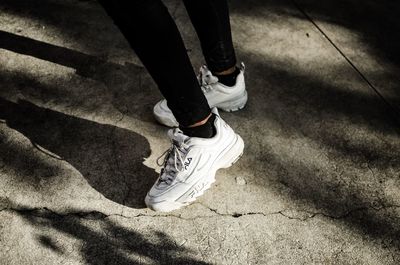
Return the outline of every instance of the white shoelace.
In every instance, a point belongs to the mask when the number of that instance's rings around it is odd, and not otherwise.
[[[205,65],[203,65],[200,69],[199,76],[198,74],[198,79],[201,85],[201,87],[204,93],[206,93],[212,90],[213,88],[213,86],[211,85],[218,83],[218,78],[211,73]]]
[[[183,171],[184,167],[183,168],[185,156],[187,153],[187,146],[184,142],[179,145],[177,143],[173,142],[171,147],[164,152],[161,156],[157,158],[157,164],[160,166],[164,166],[161,171],[159,182],[164,182],[168,185],[172,183],[176,177],[178,173]],[[163,163],[160,163],[160,159],[164,157]]]

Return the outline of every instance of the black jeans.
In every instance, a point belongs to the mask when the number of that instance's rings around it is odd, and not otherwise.
[[[160,89],[174,115],[181,126],[186,127],[204,119],[210,114],[210,108],[197,80],[180,34],[175,23],[161,0],[98,0],[126,38]],[[202,51],[209,69],[213,72],[219,72],[233,67],[236,63],[235,54],[232,41],[227,0],[183,0],[184,4],[201,43]]]

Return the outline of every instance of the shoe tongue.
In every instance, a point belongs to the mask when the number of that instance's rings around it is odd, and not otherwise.
[[[178,128],[173,129],[169,130],[168,134],[172,141],[175,145],[179,146],[186,141],[189,137],[189,136],[184,135],[182,131]]]
[[[218,77],[214,76],[211,72],[212,71],[208,70],[207,66],[203,65],[200,69],[200,76],[201,80],[200,80],[202,85],[206,85],[216,83],[218,82]]]

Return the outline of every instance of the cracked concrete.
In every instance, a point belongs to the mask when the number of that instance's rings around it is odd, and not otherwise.
[[[173,217],[185,220],[192,220],[202,218],[212,218],[216,216],[220,216],[236,218],[252,215],[260,215],[264,216],[271,215],[281,215],[289,219],[293,219],[301,221],[305,221],[308,219],[320,216],[332,219],[342,219],[347,218],[355,213],[370,210],[378,212],[392,208],[400,208],[398,205],[386,205],[378,208],[374,207],[364,207],[352,209],[346,213],[339,216],[328,215],[322,212],[314,212],[299,210],[294,210],[286,209],[275,212],[260,212],[230,213],[222,213],[215,209],[210,208],[203,204],[198,202],[192,204],[200,205],[214,214],[215,215],[200,215],[187,218],[171,213],[157,213],[153,212],[149,213],[142,213],[130,215],[117,214],[117,213],[106,214],[99,211],[93,211],[57,212],[46,207],[38,208],[13,208],[9,207],[0,209],[0,212],[5,211],[12,211],[27,215],[40,216],[44,213],[48,213],[58,217],[67,217],[72,216],[91,219],[101,219],[115,216],[116,217],[120,217],[128,219],[131,218],[136,218],[145,216],[148,217]],[[302,215],[304,217],[297,217]]]
[[[45,0],[40,5],[20,0],[3,0],[0,4],[0,153],[0,264],[400,264],[400,162],[398,71],[399,64],[395,35],[400,24],[397,15],[400,7],[397,3],[382,2],[329,1],[322,3],[310,0],[282,1],[269,0],[230,1],[232,28],[238,58],[245,62],[249,101],[245,109],[234,113],[220,113],[243,138],[246,144],[244,156],[231,168],[219,171],[217,181],[210,191],[189,207],[170,213],[156,213],[145,208],[143,198],[160,171],[155,161],[169,146],[165,127],[158,125],[152,116],[152,107],[161,97],[154,83],[116,27],[95,1]],[[182,4],[176,0],[166,2],[183,35],[191,59],[196,68],[203,63],[200,47]]]

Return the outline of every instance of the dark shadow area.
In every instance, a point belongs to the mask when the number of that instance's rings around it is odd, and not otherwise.
[[[248,59],[246,66],[250,69],[248,83],[248,87],[260,87],[260,84],[265,84],[264,89],[258,89],[256,97],[249,97],[249,103],[243,111],[231,115],[251,118],[263,124],[263,120],[270,120],[280,126],[279,135],[287,139],[297,139],[306,138],[316,145],[326,155],[326,159],[334,164],[340,161],[345,162],[335,170],[327,170],[326,165],[315,166],[314,161],[306,162],[308,155],[304,154],[305,158],[290,160],[273,153],[266,145],[260,154],[259,148],[251,145],[246,145],[247,153],[257,154],[256,161],[263,161],[262,169],[277,172],[277,176],[270,176],[272,180],[282,184],[293,202],[300,202],[307,210],[310,206],[323,214],[332,216],[348,226],[351,230],[356,231],[384,247],[390,247],[400,250],[400,217],[393,202],[384,196],[384,181],[399,178],[396,172],[400,172],[400,136],[399,127],[391,109],[378,98],[373,92],[367,93],[360,92],[351,87],[347,88],[337,87],[333,84],[324,82],[316,77],[299,74],[278,62],[266,61],[259,57],[248,54],[243,55]],[[372,180],[359,173],[364,163],[371,171],[380,172]],[[252,135],[244,135],[245,139],[255,137]],[[345,77],[346,69],[340,70]],[[260,183],[269,184],[271,179]],[[353,125],[357,130],[352,131]],[[328,176],[325,172],[332,172]]]
[[[267,62],[256,62],[257,67],[252,74],[261,75],[266,72],[275,77],[266,81],[273,87],[280,87],[279,91],[258,92],[257,97],[264,97],[267,102],[272,95],[282,108],[278,110],[271,109],[269,114],[264,116],[276,120],[285,128],[289,129],[290,134],[295,133],[300,137],[306,136],[326,148],[341,156],[353,157],[357,159],[356,164],[366,162],[375,167],[385,168],[392,163],[396,165],[399,161],[395,151],[399,147],[399,142],[387,142],[378,138],[379,145],[370,142],[366,139],[362,142],[351,141],[351,137],[344,129],[351,130],[353,126],[358,132],[362,130],[365,135],[386,135],[398,140],[400,135],[399,124],[390,108],[385,104],[373,93],[360,93],[352,89],[339,88],[316,79],[311,76],[303,76],[296,73],[286,71],[282,68],[277,69]]]
[[[49,236],[49,232],[57,235],[61,232],[63,234],[78,240],[82,245],[79,250],[86,264],[100,265],[101,264],[125,265],[143,264],[149,261],[158,264],[204,265],[209,263],[196,260],[190,257],[193,250],[180,246],[168,235],[160,231],[156,231],[143,235],[133,229],[124,227],[100,214],[86,213],[81,214],[84,218],[77,216],[62,216],[46,211],[34,211],[27,209],[22,209],[18,211],[21,217],[38,230],[46,231],[46,235],[40,234],[36,235],[36,240],[44,247],[61,255],[68,255],[63,248],[61,240]],[[92,229],[87,223],[93,223],[92,227],[101,228],[99,229]]]
[[[365,162],[372,169],[384,172],[366,187],[364,177],[353,172],[337,171],[331,176],[324,175],[324,171],[312,165],[294,164],[271,153],[267,145],[262,154],[249,144],[246,151],[264,164],[262,169],[269,168],[280,174],[273,177],[290,190],[290,199],[303,202],[334,218],[338,218],[350,228],[376,241],[383,247],[393,247],[400,249],[399,216],[388,208],[386,212],[384,206],[392,203],[382,196],[381,182],[396,176],[383,174],[388,167],[400,172],[400,157],[399,126],[392,110],[365,85],[365,91],[361,92],[351,88],[337,87],[314,76],[304,76],[283,65],[239,51],[246,60],[248,70],[249,104],[243,111],[229,115],[263,121],[267,119],[276,122],[281,128],[280,135],[289,138],[303,137],[320,147],[330,161],[348,161],[342,168],[355,169]],[[111,126],[99,124],[43,109],[26,102],[13,103],[4,100],[0,101],[0,115],[5,117],[9,126],[19,131],[39,145],[62,157],[80,171],[96,189],[115,201],[133,207],[140,204],[135,198],[141,199],[156,177],[155,172],[143,166],[142,159],[148,156],[149,149],[146,141],[134,133]],[[104,82],[115,94],[115,104],[122,112],[144,120],[150,120],[152,103],[156,102],[154,88],[141,68],[111,64],[78,52],[3,32],[0,36],[6,41],[0,47],[16,52],[33,56],[77,69],[79,75]],[[359,32],[377,53],[384,54],[390,62],[400,66],[398,31],[399,24],[399,4],[392,1],[369,1],[365,2],[347,1],[329,1],[305,7],[317,17]],[[117,244],[82,226],[72,218],[66,221],[49,216],[27,217],[34,224],[40,226],[38,219],[44,220],[43,227],[52,227],[88,242],[83,251],[90,264],[97,254],[101,265],[105,260],[104,252],[114,257],[122,264],[133,264],[120,254],[119,248],[144,251],[139,245],[147,246],[149,256],[157,255],[156,248],[136,233],[106,223],[105,227],[114,233],[121,230],[121,241]],[[256,17],[261,9],[279,10],[282,20],[288,15],[305,19],[290,1],[235,1],[232,11]],[[16,12],[29,6],[28,2],[8,0],[0,4]],[[366,141],[353,141],[352,126],[363,130]],[[48,13],[50,9],[42,8],[32,13],[36,17]],[[41,238],[41,242],[51,248],[56,248],[51,239]],[[350,68],[341,70],[344,77]],[[370,197],[374,188],[376,197]],[[242,135],[248,139],[253,135]],[[63,28],[64,24],[54,24]],[[132,241],[123,240],[132,237]]]
[[[102,124],[66,115],[62,113],[39,107],[29,102],[21,100],[15,103],[0,98],[0,119],[6,120],[7,125],[26,136],[33,144],[49,151],[71,164],[81,173],[92,187],[112,201],[134,208],[144,208],[144,197],[157,177],[157,173],[143,164],[143,160],[150,155],[150,147],[145,137],[130,131],[113,126]],[[15,170],[30,171],[31,167],[35,167],[38,163],[13,164]],[[7,152],[1,152],[1,156],[7,156]],[[10,160],[4,157],[4,161]],[[11,160],[11,164],[17,160]],[[39,176],[35,180],[40,181]]]
[[[78,75],[79,74],[86,77],[91,77],[95,75],[95,68],[99,65],[105,64],[106,62],[100,58],[66,48],[57,46],[47,43],[11,33],[0,30],[1,48],[17,53],[31,56],[68,67],[76,69]],[[118,70],[118,65],[110,63],[109,67]]]
[[[354,38],[354,42],[359,41],[360,43],[367,44],[369,48],[368,53],[378,56],[380,64],[390,66],[392,64],[400,69],[400,38],[398,32],[400,32],[400,2],[388,0],[379,1],[373,0],[362,1],[352,0],[330,0],[326,1],[304,0],[268,1],[253,0],[249,2],[238,1],[233,3],[234,8],[234,12],[246,15],[250,17],[256,17],[263,19],[263,12],[270,10],[279,13],[283,20],[285,16],[294,17],[303,20],[308,20],[301,11],[304,11],[313,21],[317,23],[321,21],[345,28],[353,32],[358,39]],[[399,116],[400,112],[400,90],[392,89],[389,96],[384,94],[385,99],[390,103]],[[349,58],[354,60],[356,67],[363,63],[363,58]],[[336,43],[336,45],[346,47],[347,43]],[[384,84],[376,84],[380,93],[384,92],[378,87]],[[326,32],[329,37],[333,37],[331,32]],[[400,74],[396,79],[400,84]]]
[[[346,28],[361,34],[363,42],[367,43],[378,55],[383,56],[384,61],[390,62],[400,67],[400,38],[398,33],[400,32],[400,2],[388,0],[369,0],[365,1],[347,0],[329,0],[325,1],[305,0],[295,0],[307,13],[311,14],[313,18],[333,24],[342,26]]]
[[[43,246],[46,248],[51,249],[51,250],[60,254],[64,253],[63,252],[63,249],[59,246],[58,246],[57,242],[50,237],[49,236],[41,235],[37,237],[37,241]]]
[[[396,83],[400,84],[400,76],[398,73],[400,70],[400,39],[399,35],[400,29],[400,2],[388,0],[381,1],[371,0],[366,1],[346,0],[342,0],[338,1],[334,0],[325,1],[303,0],[296,0],[300,8],[306,12],[314,21],[324,21],[332,24],[341,26],[354,32],[361,37],[360,42],[368,44],[368,51],[377,56],[379,64],[386,65],[387,69],[392,69],[395,64],[397,73],[392,70],[386,73],[396,79]],[[384,80],[374,80],[377,89],[395,110],[400,116],[400,91],[397,85],[386,92],[383,87],[386,85]],[[361,70],[362,66],[366,58],[349,57]],[[340,47],[345,47],[346,43],[336,43]]]
[[[152,113],[153,104],[160,99],[160,95],[154,83],[143,67],[127,63],[123,65],[105,61],[98,57],[90,55],[77,51],[28,38],[3,31],[0,31],[0,48],[6,49],[17,53],[31,56],[68,67],[75,69],[77,74],[83,77],[92,79],[101,82],[107,86],[108,90],[113,96],[112,105],[124,114],[148,122],[155,122]],[[36,80],[27,80],[22,76],[13,76],[17,79],[13,81],[22,84],[26,83],[30,84]],[[40,84],[37,86],[44,86]]]
[[[328,0],[323,2],[314,0],[289,0],[281,1],[269,0],[265,1],[259,0],[252,0],[245,2],[239,1],[231,3],[236,12],[250,16],[262,18],[262,11],[271,10],[271,12],[278,10],[281,15],[286,16],[296,17],[306,21],[306,17],[297,9],[296,4],[307,12],[313,19],[330,23],[334,25],[338,25],[361,34],[364,43],[368,43],[378,55],[385,55],[384,59],[395,64],[400,67],[400,39],[398,35],[400,31],[400,18],[398,15],[400,12],[400,2],[396,1],[386,0],[379,1],[375,0],[360,1],[352,0]]]
[[[301,205],[306,209],[310,207],[323,214],[335,218],[335,222],[346,225],[350,231],[355,231],[368,241],[383,248],[392,248],[396,254],[400,249],[400,215],[394,202],[386,196],[386,181],[396,180],[400,171],[400,134],[399,117],[365,83],[365,92],[351,87],[339,87],[318,78],[319,73],[315,76],[297,72],[283,63],[271,61],[239,50],[246,59],[248,72],[249,101],[247,106],[242,112],[234,115],[255,119],[272,121],[280,126],[279,134],[287,139],[306,138],[316,145],[327,157],[323,158],[333,163],[328,164],[315,165],[313,160],[307,163],[308,154],[304,153],[304,158],[291,160],[272,152],[267,145],[263,147],[261,154],[258,148],[247,145],[247,153],[257,154],[256,161],[263,161],[262,170],[276,172],[271,180],[282,184],[290,200]],[[314,2],[310,9],[328,21],[358,32],[377,54],[385,54],[389,62],[400,66],[399,40],[396,28],[400,26],[399,3],[391,1],[321,1],[305,1],[296,2]],[[252,17],[258,16],[262,22],[264,12],[276,12],[281,19],[290,16],[306,19],[290,1],[236,1],[232,6],[232,11]],[[371,178],[359,173],[363,164],[370,168]],[[349,69],[338,69],[332,76],[348,76]],[[325,167],[334,165],[338,168],[329,170]],[[259,180],[267,186],[271,181]],[[396,6],[386,13],[380,11]],[[261,133],[269,128],[259,128]],[[374,11],[374,5],[378,7],[379,12]],[[253,137],[245,134],[244,139]],[[303,208],[294,205],[294,209]]]
[[[63,1],[53,0],[42,0],[39,5],[36,1],[14,0],[2,0],[0,3],[0,13],[9,14],[11,19],[11,24],[15,20],[21,20],[21,26],[15,31],[24,33],[30,29],[36,29],[51,30],[55,38],[59,37],[65,40],[70,40],[77,43],[86,50],[99,51],[103,48],[104,41],[109,41],[107,34],[104,34],[112,29],[109,24],[101,23],[97,24],[97,30],[90,30],[93,26],[93,22],[100,18],[104,18],[104,14],[100,12],[96,0],[67,0]],[[122,43],[117,43],[117,45],[125,45]],[[82,31],[76,31],[77,27]],[[93,42],[94,39],[99,40]]]
[[[333,158],[337,155],[355,159],[354,164],[368,163],[373,167],[384,169],[400,164],[400,158],[396,152],[400,146],[400,120],[392,108],[383,102],[367,85],[360,86],[361,82],[354,71],[354,87],[338,87],[334,84],[327,81],[336,77],[348,78],[351,68],[341,68],[325,69],[326,76],[310,72],[296,71],[296,65],[282,61],[263,58],[256,54],[239,50],[240,57],[246,58],[247,66],[247,86],[249,90],[249,102],[244,110],[233,115],[245,118],[274,120],[283,129],[279,132],[288,137],[308,137],[325,149],[329,150]],[[242,13],[255,16],[263,14],[266,10],[281,15],[298,16],[300,13],[290,1],[252,1],[246,2],[240,1],[234,3],[231,9],[232,13]],[[343,130],[352,130],[353,125],[358,132],[363,131],[364,136],[372,136],[373,140],[367,138],[362,142],[351,141],[351,133]],[[325,56],[321,56],[321,60],[325,60]]]
[[[1,172],[7,176],[22,176],[23,179],[19,179],[28,185],[33,190],[40,190],[40,182],[50,182],[55,176],[59,176],[64,173],[59,166],[53,163],[50,159],[46,160],[39,156],[35,155],[29,150],[10,141],[7,136],[0,131],[0,150]],[[67,184],[68,180],[61,179],[57,182],[60,186]],[[0,106],[5,106],[1,103]],[[2,113],[0,117],[4,116]]]

